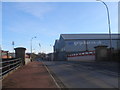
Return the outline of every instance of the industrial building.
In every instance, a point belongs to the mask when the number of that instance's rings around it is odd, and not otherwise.
[[[110,48],[110,39],[111,40],[111,44],[111,45],[114,50],[118,50],[118,49],[120,45],[120,40],[118,36],[118,34],[111,34],[111,39],[110,38],[110,35],[108,34],[61,34],[59,39],[55,41],[54,48],[54,60],[67,60],[67,56],[71,54],[81,53],[86,51],[90,52],[91,50],[94,54],[95,48],[93,47],[104,45],[108,47],[109,48]]]

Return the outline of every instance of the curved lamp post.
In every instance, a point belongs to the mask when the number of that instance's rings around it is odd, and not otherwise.
[[[95,1],[100,1],[101,2],[105,5],[107,12],[108,24],[109,28],[109,32],[110,44],[110,51],[111,53],[112,44],[111,31],[110,23],[110,19],[109,10],[107,4],[101,0],[97,0]]]
[[[41,54],[41,44],[39,42],[40,52]]]
[[[32,58],[32,41],[35,37],[36,38],[36,36],[31,38],[31,60]]]

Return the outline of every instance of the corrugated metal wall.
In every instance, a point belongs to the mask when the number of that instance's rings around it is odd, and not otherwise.
[[[95,48],[93,47],[100,45],[105,45],[109,47],[110,45],[110,40],[68,40],[70,41],[66,41],[65,46],[65,51],[68,52],[73,52],[84,51],[89,50],[87,51],[95,50]],[[115,49],[119,48],[118,47],[117,43],[118,45],[118,40],[112,40],[112,47]]]

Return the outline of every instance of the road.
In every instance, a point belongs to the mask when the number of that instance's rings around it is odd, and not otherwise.
[[[67,88],[118,88],[118,63],[110,62],[88,62],[72,61],[43,61],[43,63],[47,66],[49,70],[55,74],[55,76],[57,76]]]

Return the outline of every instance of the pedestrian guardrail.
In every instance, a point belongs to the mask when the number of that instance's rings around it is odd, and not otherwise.
[[[95,55],[95,51],[86,51],[78,53],[68,54],[67,57],[75,57],[82,56],[86,56]]]
[[[1,70],[0,74],[0,78],[1,78],[5,75],[7,74],[21,65],[21,59],[19,57],[18,59],[14,58],[15,59],[3,59],[0,63],[0,72]]]

